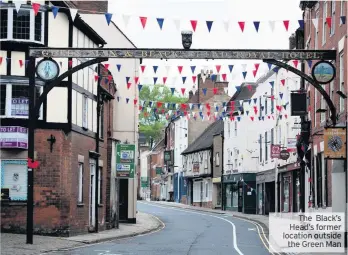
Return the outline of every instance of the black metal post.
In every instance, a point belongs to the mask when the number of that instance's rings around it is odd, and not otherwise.
[[[99,222],[98,218],[99,218],[98,214],[99,206],[99,198],[98,200],[99,194],[99,155],[100,127],[100,117],[101,103],[103,102],[100,102],[101,98],[100,93],[100,89],[101,83],[100,85],[101,77],[100,64],[98,64],[97,67],[97,71],[99,79],[98,78],[97,89],[97,122],[96,143],[96,148],[95,150],[98,157],[96,160],[96,166],[95,173],[96,177],[95,178],[96,182],[95,187],[95,232],[98,232],[98,228]]]
[[[224,207],[225,198],[224,200],[224,136],[223,132],[221,132],[222,146],[222,153],[221,157],[222,161],[221,174],[221,208],[222,210],[226,209]]]
[[[28,65],[29,83],[29,112],[28,135],[28,156],[29,160],[34,160],[34,154],[35,146],[34,148],[35,129],[36,123],[35,102],[36,98],[35,97],[35,63],[35,58],[30,56]],[[27,210],[26,243],[29,244],[33,244],[33,225],[34,195],[34,172],[33,174],[34,169],[28,168],[27,194]]]

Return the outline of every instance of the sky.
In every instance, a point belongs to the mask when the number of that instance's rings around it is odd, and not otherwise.
[[[113,14],[113,20],[116,24],[138,48],[183,48],[181,42],[181,30],[192,30],[190,20],[198,20],[196,31],[193,35],[192,49],[288,49],[290,35],[299,27],[298,20],[303,18],[298,0],[165,0],[111,0],[109,4],[109,12]],[[162,76],[167,77],[167,85],[178,87],[193,87],[191,66],[196,66],[195,75],[202,69],[216,70],[216,65],[222,65],[220,73],[226,73],[229,81],[233,86],[240,85],[243,81],[253,81],[267,72],[269,67],[265,64],[261,64],[256,77],[251,74],[255,68],[254,64],[262,61],[230,60],[167,60],[146,60],[142,63],[147,66],[140,79],[143,84],[153,83],[153,77],[158,77],[158,83],[162,83]],[[140,16],[148,18],[145,29],[141,26]],[[164,18],[163,27],[161,31],[155,18]],[[214,21],[210,32],[208,32],[206,21]],[[239,20],[245,22],[244,32],[242,32],[238,24]],[[288,32],[284,27],[283,20],[290,20]],[[260,21],[259,31],[256,32],[253,21]],[[231,74],[228,69],[228,64],[233,64],[234,68]],[[178,72],[177,65],[183,65],[182,74]],[[243,79],[242,71],[248,71],[246,80]],[[182,81],[182,76],[188,77],[184,85]],[[274,31],[270,26],[270,21],[274,21]],[[158,66],[158,72],[154,73],[153,66]],[[126,26],[124,17],[129,19]],[[224,28],[228,21],[228,31]],[[166,66],[171,66],[168,73]],[[180,22],[180,29],[176,26]]]

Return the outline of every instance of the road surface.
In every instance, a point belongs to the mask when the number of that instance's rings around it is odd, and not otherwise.
[[[72,250],[50,253],[54,255],[143,255],[229,255],[263,255],[270,254],[260,238],[255,226],[248,222],[225,215],[214,214],[170,207],[157,204],[152,204],[148,202],[138,202],[138,210],[158,217],[165,225],[163,229],[159,231],[145,235],[102,243],[90,245]]]

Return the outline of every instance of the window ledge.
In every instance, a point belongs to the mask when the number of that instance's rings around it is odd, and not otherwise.
[[[101,204],[98,204],[98,207],[103,207],[105,205]]]
[[[79,203],[78,202],[77,207],[84,207],[85,204],[83,203]]]

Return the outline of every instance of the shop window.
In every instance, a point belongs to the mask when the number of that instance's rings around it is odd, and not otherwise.
[[[238,207],[238,186],[237,184],[233,184],[232,187],[232,207]]]
[[[4,117],[21,118],[28,117],[29,113],[29,86],[27,85],[0,84],[1,90],[1,94],[0,96],[1,100],[0,104],[1,106],[0,115]],[[36,101],[43,91],[43,87],[39,86],[36,86]],[[40,111],[40,118],[42,115],[42,111]]]
[[[216,166],[220,166],[220,163],[219,152],[216,152],[216,158],[215,156],[216,163],[215,161],[216,165]]]
[[[27,171],[28,173],[27,164],[27,160],[1,160],[1,189],[9,189],[9,194],[10,200],[17,201],[27,201]]]
[[[0,28],[1,26],[0,35],[0,39],[4,40],[8,40],[29,41],[43,44],[43,35],[44,31],[43,27],[44,21],[44,16],[42,12],[38,12],[35,16],[34,12],[22,5],[22,6],[18,13],[14,8],[2,9],[1,14]]]

